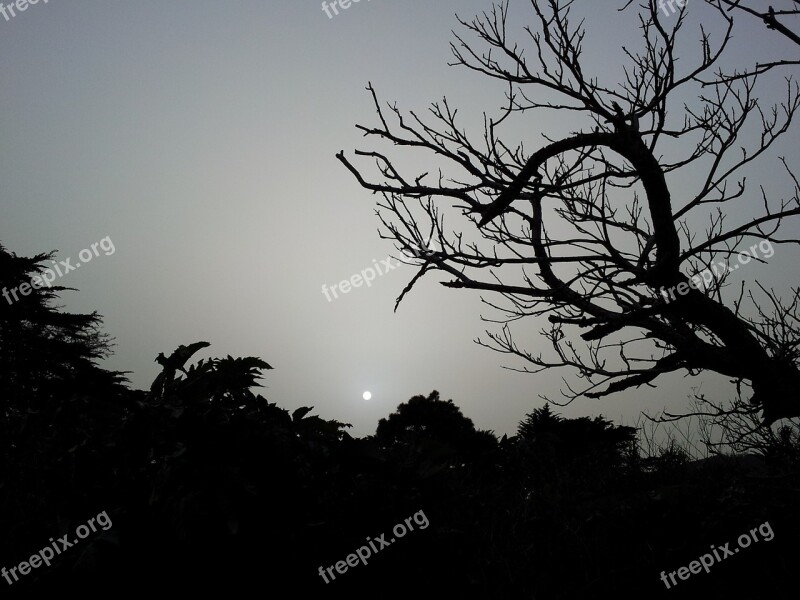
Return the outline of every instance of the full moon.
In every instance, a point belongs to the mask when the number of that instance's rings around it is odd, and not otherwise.
[[[362,396],[363,399],[366,400],[370,400],[372,396],[371,392],[367,391],[365,391]]]

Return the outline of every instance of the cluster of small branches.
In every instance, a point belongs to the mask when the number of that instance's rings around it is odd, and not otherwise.
[[[800,415],[798,358],[800,289],[793,288],[788,299],[757,283],[755,291],[742,285],[737,298],[727,299],[728,273],[701,290],[690,277],[764,239],[780,248],[796,247],[800,240],[790,234],[800,213],[800,188],[789,158],[779,157],[787,183],[795,189],[788,198],[772,198],[763,188],[755,193],[745,176],[790,129],[800,104],[800,87],[789,75],[783,79],[782,100],[766,108],[759,101],[764,74],[798,61],[776,61],[725,73],[721,65],[735,30],[731,9],[744,9],[739,2],[709,1],[722,29],[716,39],[703,28],[693,57],[678,40],[686,21],[686,6],[666,22],[654,0],[647,0],[638,15],[642,41],[639,50],[622,49],[628,60],[622,82],[603,82],[585,69],[583,22],[573,25],[573,2],[560,0],[530,0],[536,27],[525,27],[526,44],[515,43],[509,35],[507,2],[460,24],[478,43],[458,33],[451,45],[454,63],[505,85],[505,107],[495,116],[485,115],[480,137],[470,137],[457,121],[457,110],[445,99],[431,106],[428,120],[380,102],[371,83],[368,88],[378,117],[376,126],[357,125],[367,138],[414,150],[439,164],[438,173],[405,173],[396,160],[377,150],[356,150],[354,155],[373,160],[379,178],[369,177],[342,152],[336,155],[364,188],[381,195],[377,211],[383,226],[381,233],[405,253],[433,237],[441,251],[427,253],[397,302],[426,274],[435,270],[450,277],[443,286],[491,292],[495,299],[482,299],[500,315],[488,320],[502,325],[478,343],[521,359],[529,373],[555,367],[573,367],[582,385],[565,382],[566,402],[581,396],[598,397],[645,385],[668,373],[717,372],[753,390],[745,409],[760,411],[764,422]],[[568,114],[576,129],[568,134],[542,133],[543,143],[533,152],[501,140],[501,128],[524,116],[529,124],[545,122],[553,113]],[[550,325],[541,332],[553,348],[548,357],[517,345],[508,325],[523,318],[545,316]],[[758,193],[761,213],[731,224],[729,207],[750,201]],[[688,197],[674,198],[667,183],[700,181]],[[454,208],[464,224],[452,229],[444,224]],[[677,287],[685,291],[670,303],[662,290]],[[706,231],[696,231],[699,219],[708,219]],[[755,313],[744,309],[743,298],[758,308]],[[773,21],[787,11],[774,11]],[[678,104],[694,96],[694,104]]]

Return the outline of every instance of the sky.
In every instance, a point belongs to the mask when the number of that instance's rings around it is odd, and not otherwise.
[[[557,399],[567,370],[528,376],[503,367],[521,365],[473,343],[487,328],[480,315],[492,316],[475,293],[441,287],[436,276],[424,279],[394,313],[394,302],[415,271],[407,265],[387,271],[373,282],[328,301],[323,290],[399,253],[388,240],[379,239],[374,196],[361,188],[334,155],[370,147],[353,125],[376,122],[367,85],[371,82],[382,100],[419,113],[444,96],[463,111],[465,127],[480,130],[482,111],[496,112],[503,102],[503,88],[466,69],[448,66],[456,13],[468,20],[492,5],[480,0],[362,0],[329,19],[317,0],[136,0],[44,0],[0,23],[0,241],[8,250],[26,256],[54,250],[61,261],[105,239],[114,244],[57,281],[76,290],[61,296],[66,311],[99,312],[116,347],[104,367],[129,372],[133,387],[147,389],[159,371],[155,355],[203,339],[212,345],[194,357],[257,356],[270,363],[261,394],[286,409],[312,405],[319,416],[352,423],[354,435],[367,435],[403,401],[435,390],[456,403],[478,428],[511,434],[525,414],[543,405],[542,394]],[[559,411],[568,417],[601,415],[631,425],[642,411],[685,408],[694,385],[727,393],[718,377],[659,379],[659,385],[600,400],[580,399]],[[614,86],[625,62],[619,46],[638,37],[633,13],[616,11],[624,2],[577,0],[575,9],[587,18],[587,65]],[[797,50],[756,21],[741,18],[730,60],[750,64],[758,54],[784,57]],[[690,4],[683,54],[696,57],[698,26],[715,27],[708,9],[697,0]],[[768,280],[797,283],[798,262],[785,251],[760,268]],[[781,181],[773,157],[798,143],[794,132],[754,174],[770,189]],[[518,340],[534,352],[545,348],[540,321],[529,321],[517,328]],[[532,19],[528,2],[512,0],[509,26],[516,37]],[[569,117],[556,114],[546,126],[569,133]],[[675,181],[677,194],[693,182]]]

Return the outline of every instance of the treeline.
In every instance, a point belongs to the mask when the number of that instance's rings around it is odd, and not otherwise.
[[[0,567],[14,568],[46,546],[105,511],[112,526],[96,531],[11,584],[0,578],[0,588],[12,598],[71,592],[90,597],[132,593],[223,592],[232,597],[259,595],[278,598],[307,594],[354,598],[572,598],[615,594],[619,597],[781,598],[795,595],[794,564],[798,557],[798,454],[784,451],[758,459],[693,462],[676,446],[645,456],[637,441],[637,430],[599,418],[565,419],[546,406],[533,406],[512,438],[478,430],[451,400],[441,400],[437,391],[409,399],[379,423],[374,436],[353,439],[346,423],[314,417],[311,406],[289,412],[257,394],[257,384],[269,364],[255,357],[191,360],[205,342],[184,346],[158,360],[164,369],[148,391],[131,390],[123,373],[104,371],[96,362],[110,350],[97,315],[71,315],[52,307],[63,287],[42,288],[0,311]],[[766,521],[776,536],[668,591],[658,577]],[[421,510],[430,522],[327,584],[318,573]],[[19,286],[50,257],[20,258],[0,248],[0,286]]]

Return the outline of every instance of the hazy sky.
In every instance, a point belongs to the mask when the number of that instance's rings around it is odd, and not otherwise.
[[[22,256],[55,249],[62,260],[109,236],[116,252],[99,256],[57,282],[80,290],[63,295],[66,310],[102,313],[106,331],[116,339],[115,355],[104,366],[131,372],[133,386],[147,389],[158,371],[155,355],[203,339],[213,345],[195,357],[255,355],[276,367],[265,378],[264,396],[288,409],[311,404],[321,416],[351,422],[357,435],[367,434],[401,402],[434,389],[454,400],[478,427],[511,434],[524,414],[543,404],[538,394],[555,394],[568,371],[526,376],[502,368],[506,358],[472,343],[486,328],[479,315],[489,315],[476,293],[444,289],[433,276],[422,281],[394,314],[394,301],[415,271],[406,265],[329,303],[321,291],[398,252],[377,234],[376,197],[361,189],[333,155],[368,146],[353,124],[375,122],[367,85],[371,80],[382,99],[419,112],[444,95],[465,113],[465,126],[480,126],[481,110],[495,112],[503,102],[502,89],[467,70],[447,66],[456,13],[469,18],[492,5],[480,0],[362,0],[329,19],[317,0],[83,0],[44,0],[9,19],[0,18],[0,242]],[[587,65],[614,85],[622,68],[621,42],[636,40],[634,15],[615,11],[625,2],[578,0],[577,9],[588,15]],[[570,416],[602,414],[631,423],[640,411],[684,406],[695,380],[672,377],[655,390],[645,388],[613,399],[577,401],[562,412]],[[797,49],[756,22],[742,18],[732,60],[750,64],[756,52],[793,57]],[[778,281],[798,282],[797,261],[777,252],[766,268]],[[692,1],[685,39],[689,58],[697,47],[695,30],[709,15],[698,0]],[[533,351],[542,346],[539,321],[518,327],[518,339]],[[512,32],[531,22],[528,2],[512,0]],[[774,162],[758,166],[765,183],[774,183],[779,172]],[[569,133],[569,122],[555,115],[552,132]],[[796,132],[781,147],[796,149]],[[364,389],[374,394],[368,403],[360,398]]]

